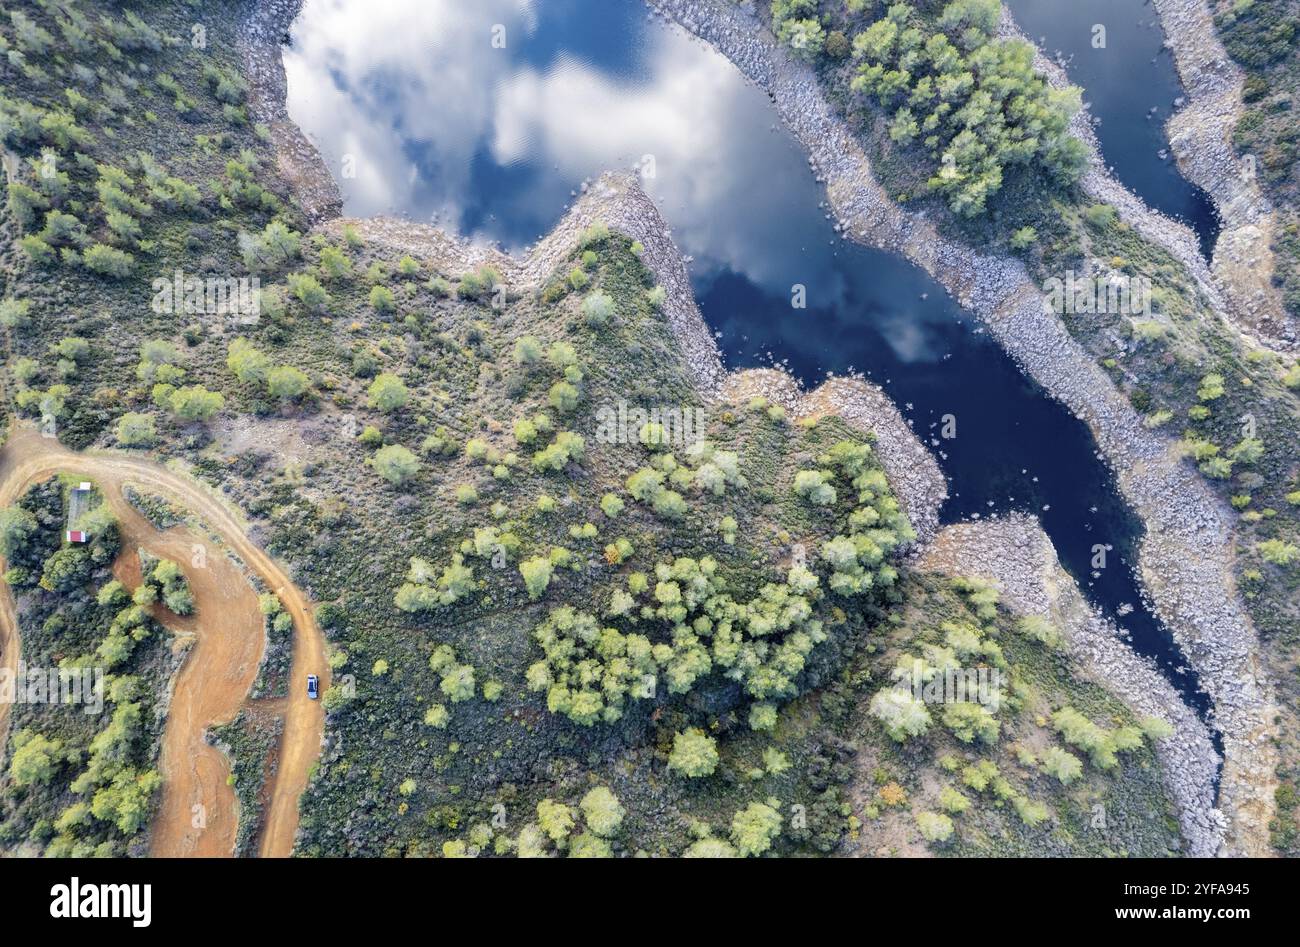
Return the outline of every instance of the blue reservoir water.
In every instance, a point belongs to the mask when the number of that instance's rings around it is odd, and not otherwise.
[[[498,0],[468,4],[447,0],[307,0],[285,52],[290,115],[317,144],[339,181],[348,215],[405,215],[519,252],[551,228],[587,181],[609,168],[638,168],[689,264],[698,301],[730,368],[779,363],[811,387],[828,373],[861,372],[884,387],[940,460],[952,495],[942,511],[944,522],[1016,510],[1039,515],[1064,564],[1094,603],[1132,634],[1133,648],[1156,659],[1190,703],[1205,711],[1207,702],[1166,631],[1144,607],[1127,559],[1140,532],[1085,426],[1021,373],[995,342],[920,269],[895,256],[846,243],[835,234],[803,152],[781,126],[767,98],[712,49],[651,17],[635,0],[554,0],[534,5]],[[1112,545],[1108,569],[1091,570],[1094,544]],[[955,415],[957,438],[939,439],[941,417]],[[807,309],[791,308],[792,285],[807,287]]]

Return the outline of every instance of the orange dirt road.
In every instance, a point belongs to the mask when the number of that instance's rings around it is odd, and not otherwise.
[[[151,854],[161,856],[232,855],[236,839],[235,795],[226,782],[230,766],[225,756],[202,741],[205,729],[233,720],[253,683],[265,641],[255,593],[233,561],[208,539],[180,526],[160,533],[123,499],[122,486],[128,482],[158,493],[197,516],[279,597],[294,621],[289,699],[283,702],[285,724],[264,821],[259,855],[266,858],[291,855],[299,821],[298,802],[320,752],[324,720],[322,704],[306,697],[305,676],[318,674],[323,691],[330,681],[324,641],[308,602],[276,562],[247,538],[244,526],[226,504],[189,477],[142,458],[111,452],[76,453],[29,428],[15,428],[0,454],[0,507],[9,506],[34,484],[61,472],[94,479],[120,521],[124,551],[114,569],[120,576],[138,577],[137,547],[178,562],[194,592],[195,614],[184,619],[159,610],[154,615],[175,632],[194,635],[194,644],[176,678],[161,751],[162,799],[153,830]],[[0,590],[0,667],[15,669],[21,652],[13,599],[6,587]],[[0,740],[8,725],[8,705],[0,705]]]

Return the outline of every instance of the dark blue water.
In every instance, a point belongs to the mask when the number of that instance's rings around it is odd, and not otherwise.
[[[1097,122],[1096,130],[1103,157],[1121,182],[1157,210],[1185,222],[1196,232],[1203,255],[1209,260],[1221,226],[1208,196],[1181,176],[1168,145],[1165,124],[1183,92],[1172,57],[1163,47],[1165,36],[1157,15],[1149,3],[1136,0],[1003,0],[1024,32],[1051,57],[1063,60],[1071,80],[1084,89],[1084,99]]]
[[[841,242],[833,230],[804,154],[777,122],[768,100],[710,48],[648,17],[633,0],[559,0],[526,11],[512,0],[484,0],[471,10],[453,2],[308,0],[285,55],[291,116],[315,140],[339,176],[348,214],[390,213],[439,222],[466,235],[519,251],[552,227],[584,183],[607,168],[648,168],[643,180],[691,265],[699,305],[731,367],[781,364],[811,387],[828,373],[861,372],[883,386],[939,458],[950,485],[945,522],[1015,510],[1036,514],[1089,599],[1131,633],[1136,651],[1154,656],[1193,705],[1207,706],[1169,637],[1144,607],[1127,561],[1140,529],[1119,495],[1087,428],[1024,376],[994,341],[921,270],[892,255]],[[1111,545],[1106,569],[1091,569],[1095,545]],[[793,285],[807,287],[807,309],[791,308]],[[955,417],[956,438],[941,438],[943,416]],[[504,28],[505,48],[492,46],[494,24]]]

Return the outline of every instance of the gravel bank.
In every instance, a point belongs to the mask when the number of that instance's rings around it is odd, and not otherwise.
[[[1214,807],[1213,783],[1219,758],[1203,723],[1150,661],[1140,657],[1123,641],[1117,627],[1090,609],[1072,578],[1062,569],[1052,544],[1035,517],[1017,514],[973,523],[946,526],[920,560],[921,567],[953,576],[973,576],[993,580],[1000,589],[1002,602],[1019,614],[1043,616],[1064,634],[1065,646],[1082,675],[1113,692],[1139,717],[1155,716],[1173,725],[1174,734],[1156,745],[1166,787],[1177,807],[1188,855],[1201,858],[1214,855],[1223,839],[1224,815]]]
[[[808,151],[813,168],[826,183],[829,200],[846,237],[906,255],[936,278],[961,304],[975,312],[1022,369],[1089,425],[1125,496],[1147,528],[1139,553],[1142,575],[1158,616],[1165,621],[1210,693],[1226,748],[1219,803],[1229,820],[1224,849],[1229,855],[1268,852],[1268,823],[1273,807],[1270,786],[1277,755],[1270,742],[1274,715],[1271,687],[1259,673],[1258,639],[1233,587],[1231,519],[1220,501],[1176,453],[1173,442],[1145,429],[1135,411],[1045,304],[1042,293],[1017,259],[983,254],[942,237],[931,222],[896,205],[881,188],[861,147],[821,94],[812,70],[789,60],[746,8],[707,0],[649,0],[658,11],[715,47],[771,96],[785,123]],[[1113,202],[1139,226],[1158,226],[1161,219],[1116,193]]]

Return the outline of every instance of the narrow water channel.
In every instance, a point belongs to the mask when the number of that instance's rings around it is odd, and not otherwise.
[[[1165,125],[1184,93],[1172,57],[1164,47],[1165,36],[1157,13],[1148,0],[1003,0],[1024,33],[1049,56],[1063,63],[1071,80],[1083,88],[1104,159],[1119,181],[1154,209],[1188,224],[1196,234],[1204,257],[1208,260],[1221,227],[1208,195],[1182,177],[1170,150]]]
[[[1022,374],[994,341],[922,271],[897,257],[844,242],[835,235],[805,155],[783,128],[767,98],[712,49],[651,17],[636,0],[552,0],[533,6],[502,0],[466,4],[451,0],[307,0],[285,52],[290,115],[315,142],[340,182],[348,215],[403,215],[519,252],[550,229],[587,182],[607,168],[637,168],[690,265],[698,301],[730,368],[779,363],[811,387],[829,372],[859,371],[883,386],[939,458],[952,494],[942,513],[946,522],[1016,510],[1038,515],[1067,567],[1093,602],[1131,634],[1135,651],[1153,657],[1188,701],[1204,712],[1208,703],[1168,634],[1143,605],[1128,560],[1141,528],[1119,494],[1087,427]],[[1093,547],[1110,545],[1109,569],[1092,570]],[[791,308],[793,285],[807,287],[807,309]],[[955,416],[957,437],[941,438],[941,418]]]

